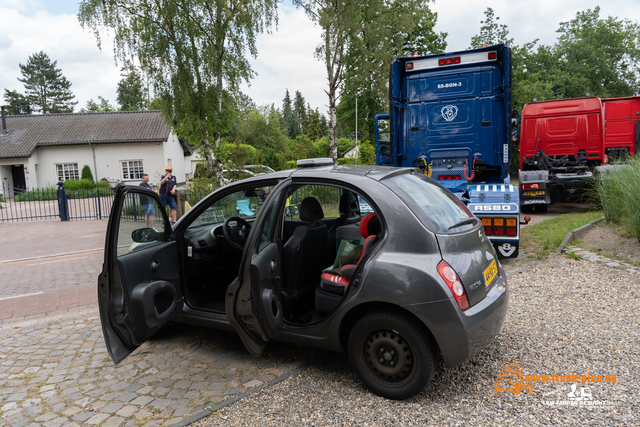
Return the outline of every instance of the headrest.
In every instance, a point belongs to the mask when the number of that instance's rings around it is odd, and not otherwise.
[[[349,192],[344,192],[340,198],[339,207],[339,212],[343,214],[351,215],[359,211],[359,205],[358,201],[356,197],[353,193]]]
[[[381,231],[381,226],[380,221],[376,214],[377,213],[370,213],[363,218],[360,222],[359,229],[361,235],[365,238],[375,235],[379,234]]]
[[[319,202],[313,197],[307,197],[301,202],[299,210],[300,217],[303,221],[310,222],[317,221],[324,218],[323,210]]]

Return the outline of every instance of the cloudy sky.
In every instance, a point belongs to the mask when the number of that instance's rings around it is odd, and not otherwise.
[[[115,105],[117,83],[120,78],[119,67],[115,64],[110,40],[104,39],[102,52],[98,49],[91,33],[80,26],[76,17],[79,0],[1,0],[0,6],[0,92],[4,95],[4,89],[24,91],[24,86],[16,79],[21,76],[18,64],[25,64],[32,53],[43,50],[54,60],[70,82],[77,101],[76,111],[85,106],[87,101],[102,96]],[[640,22],[640,1],[610,0],[603,2],[592,0],[540,0],[536,2],[520,0],[436,0],[432,7],[438,14],[436,30],[448,32],[448,51],[462,50],[468,47],[471,37],[478,33],[486,8],[492,7],[502,23],[507,25],[516,43],[520,45],[538,38],[541,44],[554,44],[559,23],[573,19],[577,12],[601,5],[601,17],[612,16]],[[280,107],[286,89],[293,93],[298,89],[313,107],[326,112],[326,68],[313,58],[313,52],[320,40],[320,30],[311,23],[303,12],[292,7],[289,0],[281,5],[278,29],[269,34],[262,34],[258,41],[258,59],[251,62],[259,76],[244,90],[258,105],[274,103]]]

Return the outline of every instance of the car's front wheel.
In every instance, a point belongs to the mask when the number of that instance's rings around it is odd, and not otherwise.
[[[378,395],[392,399],[407,399],[421,392],[428,384],[433,376],[434,364],[434,347],[428,332],[423,325],[408,315],[393,311],[383,310],[367,314],[356,323],[349,336],[348,345],[348,356],[354,370],[365,386]]]

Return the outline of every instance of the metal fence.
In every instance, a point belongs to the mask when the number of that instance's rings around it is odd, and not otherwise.
[[[12,222],[49,219],[74,220],[87,220],[109,218],[115,194],[111,189],[97,188],[68,191],[63,188],[26,189],[16,188],[3,184],[0,188],[0,222]]]

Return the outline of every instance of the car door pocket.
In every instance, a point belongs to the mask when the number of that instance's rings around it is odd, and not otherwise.
[[[131,300],[132,308],[131,312],[136,320],[136,324],[140,326],[141,331],[143,335],[148,336],[154,333],[163,325],[166,318],[174,313],[176,305],[181,297],[177,292],[175,286],[169,282],[165,281],[155,281],[142,283],[135,287],[131,295]]]

